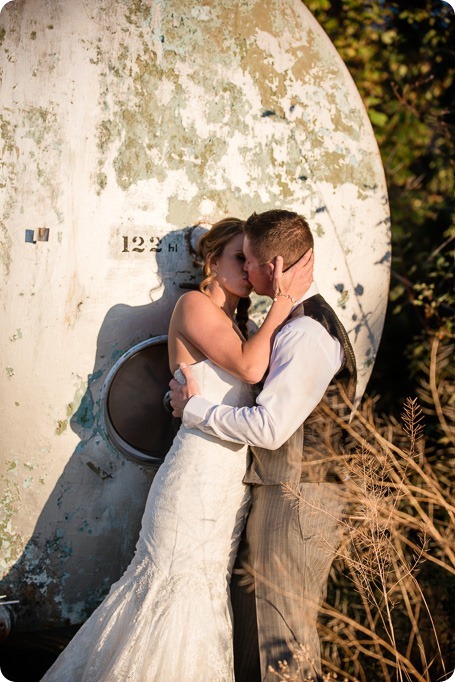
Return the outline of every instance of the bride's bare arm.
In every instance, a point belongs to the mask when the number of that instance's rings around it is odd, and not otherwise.
[[[307,291],[312,281],[313,263],[312,252],[302,257],[298,263],[282,275],[282,258],[277,258],[275,266],[274,287],[282,293],[273,303],[259,331],[251,338],[247,340],[242,339],[235,329],[232,322],[221,309],[216,306],[207,295],[197,291],[190,292],[181,297],[177,303],[171,321],[169,335],[180,340],[183,345],[189,344],[221,368],[249,383],[256,383],[261,380],[268,366],[273,337],[290,312],[294,301]]]

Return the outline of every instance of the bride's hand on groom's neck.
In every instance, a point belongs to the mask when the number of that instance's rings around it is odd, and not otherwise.
[[[281,256],[276,256],[274,264],[274,290],[294,300],[301,298],[308,290],[313,280],[314,262],[314,254],[313,249],[309,249],[297,262],[283,271],[283,260]]]

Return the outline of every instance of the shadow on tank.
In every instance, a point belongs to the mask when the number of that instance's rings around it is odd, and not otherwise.
[[[83,384],[78,406],[68,422],[79,440],[39,516],[32,536],[25,546],[21,555],[0,584],[0,594],[19,600],[19,604],[8,607],[12,620],[11,634],[0,644],[0,668],[3,676],[16,682],[33,682],[41,677],[69,640],[107,594],[110,587],[122,574],[132,558],[148,491],[155,472],[170,445],[178,424],[164,409],[162,401],[171,377],[167,361],[167,332],[171,312],[179,296],[188,288],[196,288],[199,275],[189,252],[203,229],[198,227],[171,232],[162,239],[157,259],[159,286],[150,291],[151,303],[134,307],[120,303],[107,311],[98,334],[93,369]],[[175,262],[175,252],[180,250],[179,268],[169,271],[165,255],[172,251]]]

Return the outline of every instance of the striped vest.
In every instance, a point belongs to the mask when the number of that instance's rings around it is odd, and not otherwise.
[[[338,455],[342,444],[342,429],[324,412],[323,403],[327,404],[344,420],[348,419],[350,411],[342,397],[343,390],[352,403],[355,395],[356,377],[356,365],[354,353],[346,331],[333,310],[320,294],[316,294],[297,306],[292,312],[287,322],[304,315],[309,316],[324,326],[328,333],[339,340],[344,350],[344,363],[329,385],[321,401],[305,421],[285,443],[277,450],[269,450],[259,447],[251,447],[251,462],[244,479],[245,483],[259,485],[274,485],[285,483],[295,487],[302,481],[320,482],[343,480],[343,474],[340,468]]]

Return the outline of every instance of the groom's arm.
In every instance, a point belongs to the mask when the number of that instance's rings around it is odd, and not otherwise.
[[[197,428],[206,433],[235,443],[245,443],[270,449],[277,449],[287,440],[320,402],[331,380],[341,366],[342,354],[340,343],[328,334],[322,326],[310,318],[300,318],[296,323],[288,325],[277,335],[271,356],[270,369],[263,389],[257,398],[255,406],[235,408],[223,405],[215,405],[198,394],[190,398],[184,407],[182,421],[186,427]]]

